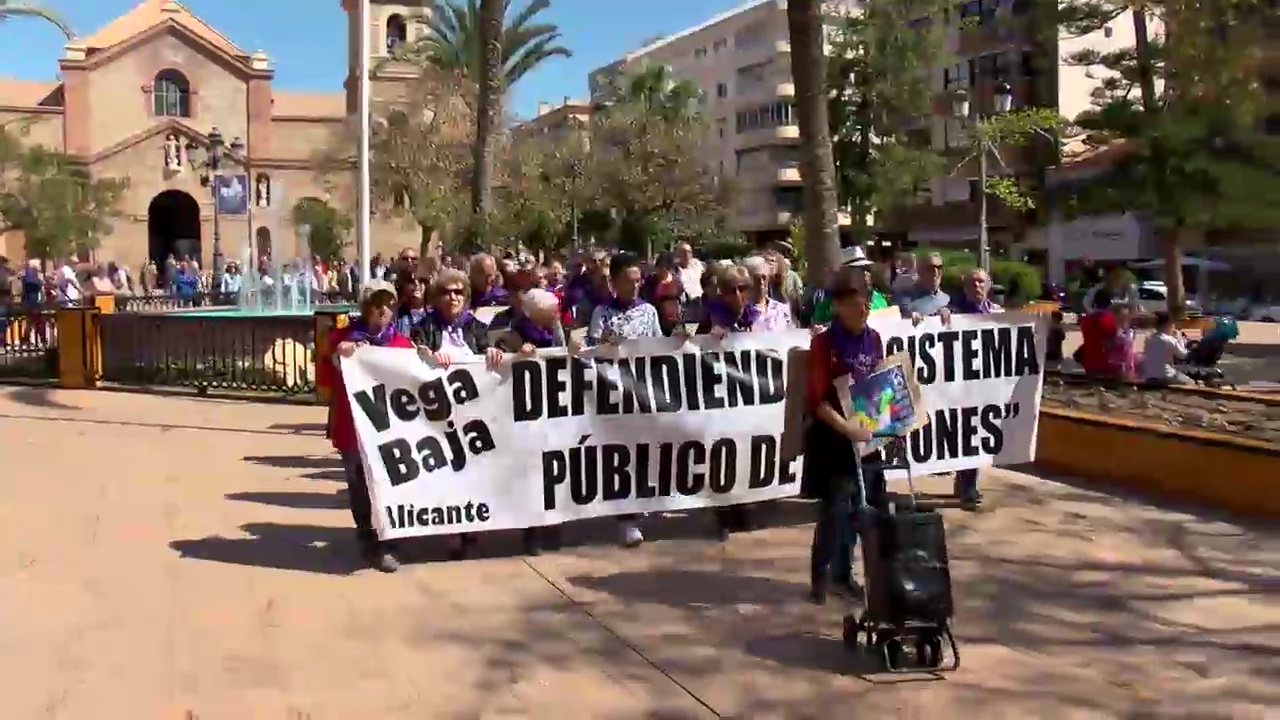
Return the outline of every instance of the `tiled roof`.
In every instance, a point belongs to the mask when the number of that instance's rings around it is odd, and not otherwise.
[[[207,42],[232,55],[243,56],[248,55],[235,46],[230,40],[194,15],[177,0],[143,0],[140,4],[89,36],[73,41],[91,50],[103,50],[125,42],[150,29],[167,21],[173,21]]]
[[[341,118],[347,116],[345,95],[341,93],[301,93],[273,91],[272,116]]]
[[[31,81],[6,78],[0,78],[0,105],[23,107],[37,107],[60,87],[60,83],[55,81]],[[48,103],[52,105],[57,103]]]

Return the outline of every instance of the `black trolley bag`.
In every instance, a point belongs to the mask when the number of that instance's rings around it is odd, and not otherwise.
[[[906,472],[910,495],[888,494],[884,509],[866,505],[861,459],[857,458],[856,477],[863,489],[861,505],[857,509],[865,578],[865,605],[862,612],[844,616],[843,641],[852,649],[863,647],[880,658],[888,672],[953,671],[959,668],[960,656],[950,625],[954,609],[944,524],[940,512],[918,505],[904,436],[887,437],[882,452],[885,470],[901,469]],[[908,647],[914,649],[915,666],[904,666],[904,655]],[[951,662],[944,668],[944,640],[950,648]]]

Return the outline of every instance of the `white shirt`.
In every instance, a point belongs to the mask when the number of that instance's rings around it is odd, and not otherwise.
[[[57,282],[57,286],[59,294],[68,301],[75,301],[80,300],[82,296],[82,292],[74,271],[69,265],[62,265],[59,271]]]
[[[1147,337],[1139,369],[1142,378],[1149,380],[1168,380],[1176,377],[1179,373],[1174,366],[1175,361],[1187,357],[1187,350],[1183,339],[1179,336],[1155,332]]]
[[[677,276],[682,284],[685,295],[690,299],[700,298],[703,294],[701,282],[705,269],[704,263],[693,257],[687,267],[677,268]]]
[[[465,342],[461,329],[454,330],[442,329],[441,334],[440,352],[453,360],[464,360],[477,357]]]

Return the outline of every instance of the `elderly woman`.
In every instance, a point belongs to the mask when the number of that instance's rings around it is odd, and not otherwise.
[[[472,258],[469,271],[471,305],[476,308],[502,306],[508,305],[510,300],[508,291],[504,287],[504,278],[499,272],[498,265],[493,256],[486,254],[478,254]]]
[[[707,312],[699,324],[697,333],[718,336],[736,332],[766,332],[791,328],[790,309],[788,305],[771,298],[769,292],[770,268],[762,257],[752,257],[737,265],[726,268],[718,273],[718,297],[707,298],[704,303]],[[724,542],[732,531],[748,529],[749,524],[746,506],[735,505],[716,508],[715,513],[719,539]]]
[[[407,336],[411,335],[413,328],[422,323],[427,313],[425,297],[426,290],[424,282],[418,277],[411,275],[398,275],[395,284],[398,302],[395,320],[397,331]]]
[[[424,361],[445,369],[455,362],[484,356],[490,368],[496,368],[506,356],[500,349],[491,346],[488,335],[488,327],[474,316],[468,306],[469,278],[459,271],[445,269],[438,272],[429,291],[431,305],[419,323],[412,328],[410,338]],[[459,534],[449,550],[451,559],[464,559],[475,540],[468,534]]]
[[[500,350],[526,357],[536,356],[539,350],[567,347],[572,354],[576,349],[572,342],[567,342],[565,332],[560,320],[559,310],[560,304],[556,295],[546,290],[534,288],[523,292],[518,298],[520,313],[513,323],[499,336],[495,344]],[[523,534],[526,553],[530,555],[540,554],[544,538],[558,545],[558,534],[554,528],[526,528]]]
[[[329,409],[328,438],[341,455],[347,484],[350,507],[362,552],[372,566],[383,572],[395,572],[400,564],[387,544],[379,542],[372,525],[372,506],[349,399],[340,372],[334,372],[329,383],[333,389]],[[374,281],[366,289],[359,315],[345,327],[334,331],[330,341],[336,349],[335,364],[342,358],[352,356],[360,346],[412,348],[410,340],[396,331],[393,321],[396,296],[386,284]]]

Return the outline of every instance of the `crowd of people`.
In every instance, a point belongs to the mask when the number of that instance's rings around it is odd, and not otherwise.
[[[645,338],[775,331],[806,326],[813,332],[808,400],[813,422],[806,441],[814,453],[843,460],[810,465],[805,472],[805,490],[822,508],[814,537],[813,601],[824,601],[829,587],[852,587],[849,555],[857,536],[850,520],[856,502],[851,441],[868,441],[867,431],[845,420],[833,395],[831,379],[851,373],[855,381],[873,372],[883,358],[882,342],[867,322],[871,312],[896,306],[904,317],[918,323],[933,315],[948,324],[953,313],[989,314],[1002,310],[989,299],[990,279],[981,269],[966,273],[963,290],[953,298],[942,288],[943,259],[935,254],[900,259],[892,288],[875,281],[874,264],[859,247],[844,249],[841,264],[820,287],[807,289],[792,268],[785,246],[762,251],[740,260],[703,263],[682,243],[671,252],[646,261],[589,247],[568,259],[496,258],[488,254],[422,260],[415,249],[406,249],[365,287],[358,315],[331,339],[338,358],[351,356],[361,345],[415,348],[423,361],[442,368],[460,360],[482,358],[492,367],[541,349],[562,347],[571,353],[588,346]],[[399,567],[392,548],[377,540],[349,404],[338,373],[334,374],[329,436],[344,460],[355,522],[363,551],[372,565],[388,573]],[[714,514],[719,539],[752,525],[749,506],[719,507]],[[976,470],[957,473],[955,491],[965,508],[973,509],[980,500]],[[878,503],[885,493],[877,453],[864,458],[869,502]],[[631,548],[645,541],[639,517],[619,517],[620,542]],[[523,534],[527,552],[535,554],[556,539],[552,529],[529,529]],[[465,535],[451,538],[451,557],[465,558],[477,538]],[[476,317],[477,309],[502,307],[487,325]]]

